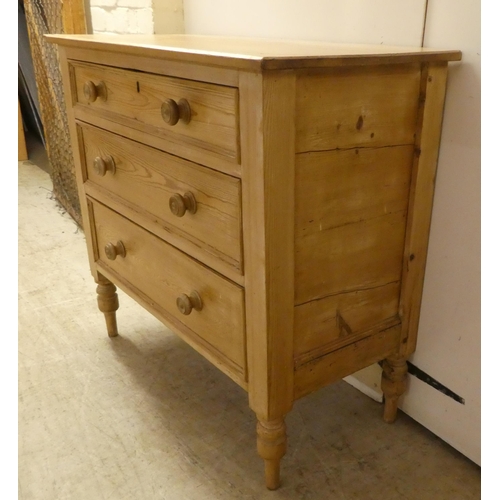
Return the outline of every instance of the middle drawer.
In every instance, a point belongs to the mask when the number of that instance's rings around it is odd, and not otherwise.
[[[241,195],[240,180],[168,154],[80,122],[79,127],[81,140],[84,146],[85,168],[84,177],[90,184],[94,183],[132,205],[137,212],[142,213],[168,231],[177,234],[205,252],[211,254],[233,267],[242,275],[241,236]]]

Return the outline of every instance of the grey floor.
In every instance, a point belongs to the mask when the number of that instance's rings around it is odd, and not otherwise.
[[[271,493],[263,485],[263,466],[255,450],[255,418],[249,408],[246,393],[121,292],[118,318],[121,337],[109,339],[95,300],[95,285],[88,270],[85,238],[74,222],[53,199],[49,174],[31,162],[19,162],[19,456],[19,499],[24,500],[116,500],[307,499],[372,500],[455,500],[480,498],[480,469],[403,413],[393,426],[382,423],[381,406],[342,381],[298,401],[287,418],[289,450],[282,462],[282,488]]]

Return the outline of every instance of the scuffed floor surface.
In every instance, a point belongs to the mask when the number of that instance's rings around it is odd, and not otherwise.
[[[30,162],[19,163],[19,498],[23,500],[158,500],[266,499],[281,500],[309,499],[370,500],[455,500],[480,498],[480,469],[404,414],[392,427],[382,422],[381,406],[342,381],[297,402],[287,418],[289,450],[282,462],[282,488],[272,493],[264,488],[263,466],[255,447],[255,418],[249,407],[246,393],[121,292],[118,318],[121,337],[109,339],[95,299],[95,285],[88,269],[85,239],[71,218],[52,199],[50,177]]]

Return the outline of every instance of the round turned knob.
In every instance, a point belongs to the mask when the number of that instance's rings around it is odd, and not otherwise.
[[[191,111],[189,103],[186,99],[180,99],[177,104],[173,99],[167,99],[162,103],[161,110],[162,117],[164,121],[168,124],[172,126],[177,124],[179,120],[186,124],[190,123],[191,117]]]
[[[170,125],[175,125],[179,120],[179,109],[176,102],[172,99],[168,99],[162,103],[161,110],[162,117],[165,122]]]
[[[185,315],[189,315],[192,311],[194,309],[198,311],[201,311],[203,307],[202,299],[197,291],[192,291],[190,295],[182,294],[178,297],[176,302],[178,309],[181,313]]]
[[[183,196],[177,193],[172,196],[169,200],[169,206],[171,211],[175,216],[180,217],[184,216],[185,212],[187,211],[193,214],[197,212],[197,203],[195,198],[192,192],[186,192]]]
[[[104,157],[97,156],[94,160],[93,166],[96,174],[100,176],[104,176],[108,171],[112,176],[116,170],[116,166],[113,157],[109,155],[102,156]]]
[[[126,253],[125,247],[122,241],[119,241],[115,244],[110,243],[112,242],[108,242],[105,246],[105,253],[108,259],[113,260],[115,260],[118,255],[122,257],[125,257]]]
[[[89,80],[84,83],[83,91],[86,99],[90,102],[95,102],[98,97],[105,101],[106,101],[107,97],[107,91],[105,83],[101,81],[96,85],[95,83]]]

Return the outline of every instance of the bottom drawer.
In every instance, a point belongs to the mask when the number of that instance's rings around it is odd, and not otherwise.
[[[215,349],[227,367],[245,380],[246,376],[244,318],[244,292],[241,287],[229,281],[152,234],[96,201],[91,199],[91,211],[93,215],[95,227],[94,238],[94,253],[98,264],[120,276],[120,281],[130,284],[131,289],[136,289],[153,302],[160,310],[171,327],[201,346],[201,353],[207,346],[210,350]]]

